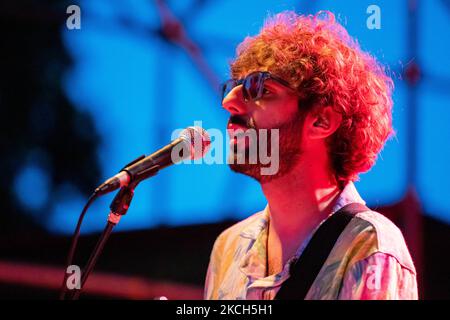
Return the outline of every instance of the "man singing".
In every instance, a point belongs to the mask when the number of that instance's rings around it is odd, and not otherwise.
[[[353,183],[360,173],[367,171],[373,166],[382,147],[392,132],[392,96],[393,82],[375,58],[362,50],[330,13],[321,13],[315,16],[305,16],[290,12],[284,12],[268,19],[258,35],[246,38],[238,47],[237,56],[231,64],[231,79],[224,84],[222,105],[230,114],[228,132],[232,138],[230,144],[232,159],[248,152],[256,141],[241,135],[232,135],[235,130],[275,130],[278,135],[279,167],[275,174],[263,174],[261,161],[255,163],[231,161],[231,170],[250,176],[259,182],[268,203],[264,210],[255,214],[224,231],[215,241],[206,278],[205,299],[268,299],[297,298],[294,285],[293,296],[278,296],[293,278],[298,266],[302,273],[297,282],[312,276],[311,284],[307,284],[304,299],[418,299],[415,268],[400,230],[383,215],[366,208]],[[315,255],[317,251],[324,251],[318,243],[327,243],[330,232],[320,235],[319,229],[336,225],[330,221],[348,209],[350,204],[364,208],[350,217],[321,262]],[[319,265],[316,275],[304,267],[309,263]]]

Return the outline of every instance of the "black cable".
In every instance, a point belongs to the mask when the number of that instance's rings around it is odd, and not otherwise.
[[[112,232],[113,227],[117,224],[108,221],[108,222],[100,238],[97,243],[95,248],[91,255],[85,268],[82,273],[80,289],[76,289],[72,295],[71,300],[76,300],[78,299],[82,289],[83,289],[88,277],[94,268],[97,261],[108,239]]]
[[[64,277],[62,285],[60,291],[60,295],[59,299],[64,300],[67,291],[67,287],[66,283],[68,276],[67,269],[72,263],[74,256],[80,233],[80,229],[85,215],[87,211],[90,206],[96,199],[100,195],[95,191],[90,197],[84,207],[79,217],[77,225],[73,236],[69,253],[67,258],[66,265],[64,272]]]

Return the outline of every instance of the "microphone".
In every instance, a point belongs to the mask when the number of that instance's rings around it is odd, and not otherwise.
[[[127,186],[132,183],[137,183],[154,175],[160,170],[188,158],[192,160],[202,158],[207,152],[210,146],[210,138],[208,133],[203,128],[195,126],[186,128],[180,132],[179,137],[171,142],[167,145],[148,156],[143,155],[126,165],[119,173],[107,180],[95,190],[95,194],[102,195],[111,192],[119,188]]]

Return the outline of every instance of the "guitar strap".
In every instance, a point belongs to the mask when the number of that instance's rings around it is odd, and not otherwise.
[[[277,300],[303,300],[306,296],[313,283],[342,232],[354,216],[358,213],[371,210],[364,205],[359,203],[350,203],[339,210],[326,220],[322,224],[317,230],[296,262],[291,268],[290,276],[282,285],[275,298]]]

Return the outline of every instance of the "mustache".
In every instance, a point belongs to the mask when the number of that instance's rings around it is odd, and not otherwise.
[[[256,129],[256,126],[253,118],[251,117],[247,117],[236,115],[232,115],[229,119],[229,123],[234,124],[240,125],[245,127],[248,129]]]

